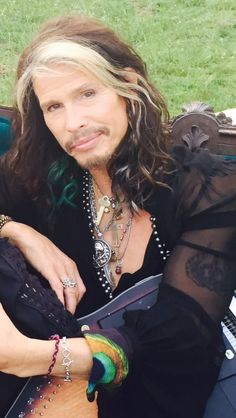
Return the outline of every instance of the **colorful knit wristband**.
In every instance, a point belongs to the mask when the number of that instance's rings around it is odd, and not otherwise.
[[[87,398],[89,401],[93,401],[95,396],[95,392],[98,386],[102,385],[108,389],[112,389],[117,386],[121,385],[122,381],[126,378],[129,369],[128,360],[122,347],[117,344],[112,340],[100,334],[94,334],[85,332],[84,335],[93,355],[93,365],[87,388]]]
[[[57,355],[59,351],[60,336],[57,334],[56,334],[49,337],[49,340],[55,340],[55,348],[52,356],[52,360],[50,366],[49,365],[48,371],[46,377],[49,378],[52,372],[54,366],[56,362]]]

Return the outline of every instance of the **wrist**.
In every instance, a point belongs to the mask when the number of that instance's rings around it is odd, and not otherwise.
[[[19,245],[21,242],[22,236],[24,236],[27,228],[27,231],[30,227],[23,224],[19,222],[17,222],[10,218],[0,229],[0,238],[5,238],[9,239],[10,243],[19,247]]]
[[[14,342],[10,335],[6,344],[2,346],[1,353],[4,352],[1,355],[1,371],[7,374],[11,374],[15,375],[19,377],[27,377],[31,375],[24,372],[24,364],[28,362],[27,355],[28,357],[29,338],[18,332],[16,336],[14,336]]]
[[[67,340],[69,345],[70,357],[72,361],[70,365],[70,374],[73,380],[74,376],[75,377],[80,380],[88,380],[91,372],[92,366],[92,354],[89,346],[85,338],[71,338]],[[57,376],[65,377],[65,366],[63,366],[64,361],[65,357],[63,352],[62,345],[60,344],[58,353],[57,360],[53,369],[52,374]]]
[[[2,214],[0,214],[0,237],[7,237],[4,234],[4,229],[6,232],[6,226],[9,222],[13,222],[13,220],[10,216]]]
[[[22,356],[22,360],[17,373],[13,372],[20,377],[27,377],[41,375],[47,375],[48,369],[54,349],[55,345],[54,341],[47,341],[29,338],[25,336],[24,349],[24,355]]]

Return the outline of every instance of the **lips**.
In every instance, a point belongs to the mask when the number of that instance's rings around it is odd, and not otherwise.
[[[86,150],[93,147],[98,138],[102,133],[102,131],[97,131],[90,134],[80,138],[80,139],[73,142],[70,146],[70,152],[73,153],[73,151],[80,150]]]

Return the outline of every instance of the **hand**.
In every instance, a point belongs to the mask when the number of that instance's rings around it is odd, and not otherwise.
[[[75,311],[76,307],[85,293],[86,289],[77,269],[76,263],[66,255],[46,237],[27,225],[11,221],[4,225],[1,231],[1,235],[8,238],[12,244],[19,248],[27,260],[42,276],[48,280],[52,288],[56,293],[58,297],[65,307],[73,314]],[[76,282],[76,287],[69,287],[63,288],[63,280],[68,278]]]

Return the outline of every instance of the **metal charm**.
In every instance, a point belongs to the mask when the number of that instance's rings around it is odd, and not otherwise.
[[[94,241],[95,253],[93,257],[94,265],[95,268],[100,268],[106,265],[110,260],[112,252],[110,245],[104,240],[100,239],[95,239]]]

